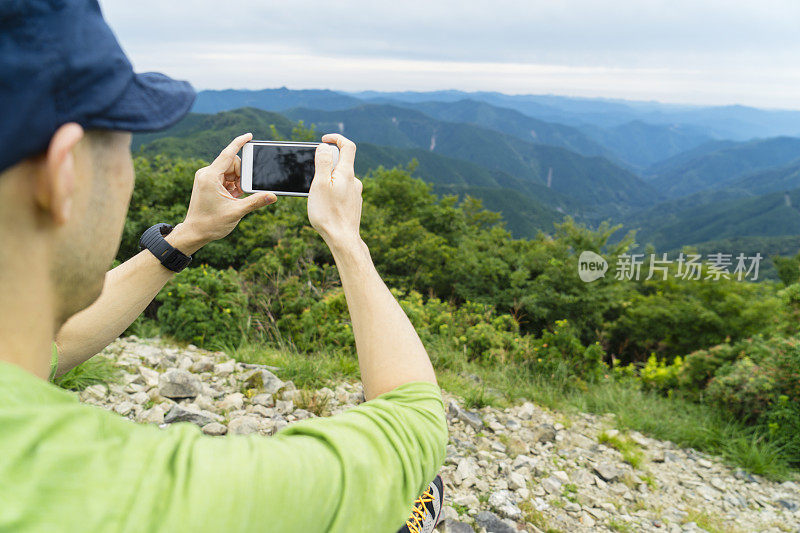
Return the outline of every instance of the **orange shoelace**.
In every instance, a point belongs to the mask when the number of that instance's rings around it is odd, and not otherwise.
[[[433,501],[434,497],[429,487],[414,503],[414,505],[410,519],[406,523],[410,533],[421,533],[420,529],[424,522],[427,512],[427,508],[425,504]]]

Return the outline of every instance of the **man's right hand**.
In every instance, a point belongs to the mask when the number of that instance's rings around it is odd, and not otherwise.
[[[351,246],[360,243],[359,229],[362,205],[362,183],[354,175],[354,162],[356,146],[353,142],[339,134],[326,134],[322,138],[323,143],[336,143],[340,153],[337,165],[333,167],[332,151],[329,146],[322,145],[317,148],[315,156],[315,174],[310,190],[308,201],[308,214],[310,223],[320,234],[331,249]]]

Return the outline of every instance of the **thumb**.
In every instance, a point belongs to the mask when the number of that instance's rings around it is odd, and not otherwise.
[[[333,161],[333,151],[336,147],[333,145],[322,143],[316,148],[315,155],[315,175],[319,175],[330,178],[334,168]]]
[[[237,200],[236,204],[238,208],[240,218],[257,209],[276,202],[278,197],[275,194],[267,192],[262,192],[253,194],[245,198]]]

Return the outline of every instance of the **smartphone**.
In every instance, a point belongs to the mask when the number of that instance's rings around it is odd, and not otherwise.
[[[337,164],[339,151],[334,144],[312,142],[258,141],[254,140],[245,144],[242,151],[241,186],[243,191],[249,193],[265,191],[287,196],[308,196],[315,169],[315,151],[320,144],[326,144],[333,152],[333,166]]]

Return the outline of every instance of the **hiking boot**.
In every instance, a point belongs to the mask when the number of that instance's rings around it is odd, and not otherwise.
[[[443,483],[441,477],[438,474],[425,491],[414,503],[411,515],[404,525],[397,533],[432,533],[438,522],[440,517],[443,504]]]

